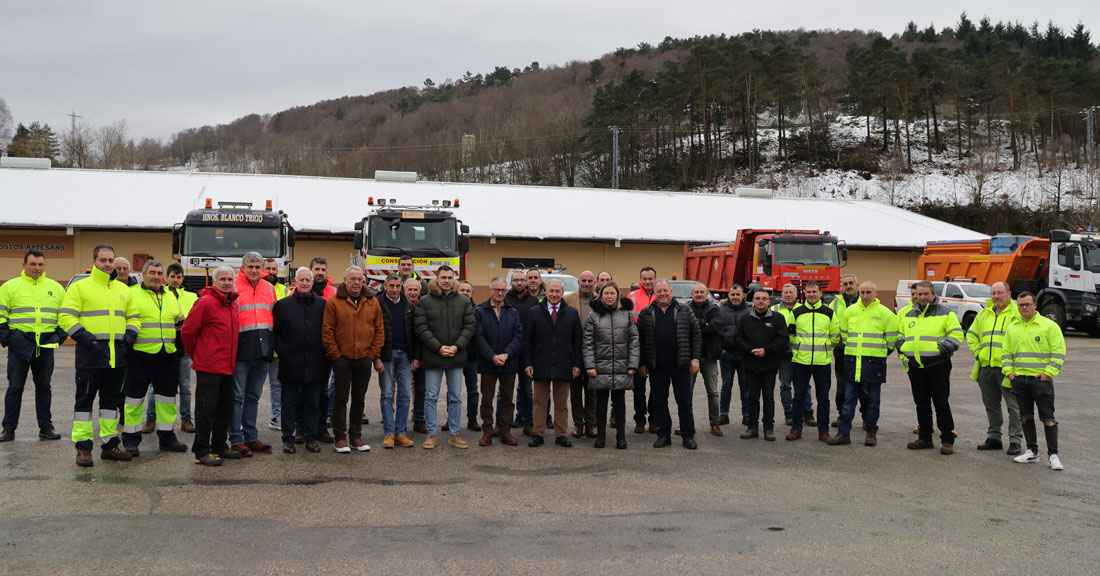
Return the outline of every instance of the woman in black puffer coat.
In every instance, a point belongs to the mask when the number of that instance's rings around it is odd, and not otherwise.
[[[616,448],[626,449],[625,430],[625,390],[633,388],[633,377],[639,364],[640,349],[637,329],[631,317],[632,301],[626,297],[620,298],[618,287],[614,282],[609,282],[600,288],[598,296],[591,304],[591,311],[585,322],[583,334],[583,353],[590,384],[596,389],[597,400],[596,411],[597,437],[594,446],[601,449],[605,446],[606,434],[607,406],[609,397],[613,398],[614,417],[617,427]]]

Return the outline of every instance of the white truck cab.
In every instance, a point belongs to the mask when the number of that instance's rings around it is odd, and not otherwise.
[[[941,302],[955,313],[963,329],[967,330],[990,296],[990,286],[967,279],[957,278],[951,281],[932,281],[934,293],[940,298]],[[918,280],[899,280],[895,300],[895,313],[908,304],[912,297],[911,288]]]

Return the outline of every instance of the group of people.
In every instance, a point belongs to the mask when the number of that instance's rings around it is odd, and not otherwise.
[[[721,304],[712,300],[706,285],[696,284],[689,303],[673,299],[671,285],[648,266],[640,270],[637,290],[623,291],[608,272],[581,272],[578,291],[566,295],[560,279],[544,282],[538,269],[491,280],[487,301],[473,301],[473,286],[442,265],[429,282],[415,274],[412,257],[404,256],[376,294],[359,268],[348,267],[342,283],[334,284],[321,257],[294,271],[286,286],[279,282],[277,263],[254,252],[243,255],[241,268],[218,267],[198,295],[183,289],[183,268],[151,259],[144,264],[140,284],[129,280],[129,265],[106,244],[95,247],[90,277],[64,288],[45,276],[45,256],[33,250],[24,255],[23,274],[0,285],[0,344],[8,348],[8,383],[0,442],[14,439],[26,377],[32,372],[40,439],[58,439],[50,413],[53,350],[69,337],[75,341],[76,392],[72,433],[79,467],[93,466],[93,410],[97,398],[101,459],[127,461],[139,456],[143,433],[155,432],[161,451],[186,452],[174,429],[179,414],[183,432],[194,432],[194,462],[209,466],[274,450],[258,438],[258,404],[267,380],[272,404],[272,427],[280,429],[283,453],[320,452],[319,442],[331,442],[336,453],[371,450],[363,437],[365,395],[373,372],[379,377],[384,449],[417,445],[408,435],[410,411],[423,448],[434,449],[441,428],[451,448],[469,448],[462,436],[462,390],[467,391],[467,429],[482,432],[478,446],[519,444],[511,430],[521,427],[531,448],[542,446],[551,428],[557,446],[572,447],[568,425],[572,411],[573,438],[592,437],[596,448],[605,448],[611,427],[616,448],[626,449],[626,390],[632,391],[634,434],[655,433],[654,448],[668,447],[676,434],[685,449],[697,449],[692,396],[699,373],[704,377],[711,435],[723,436],[737,379],[745,439],[776,440],[774,387],[778,379],[788,441],[801,440],[804,426],[817,426],[819,440],[832,445],[850,444],[856,406],[862,415],[865,446],[876,446],[881,393],[890,353],[898,351],[911,384],[918,425],[908,449],[932,449],[934,424],[940,430],[940,453],[952,455],[956,436],[949,403],[951,357],[965,342],[976,360],[971,376],[980,386],[990,426],[979,450],[1002,450],[1003,402],[1008,412],[1009,454],[1022,463],[1039,461],[1034,409],[1043,422],[1050,468],[1061,471],[1053,385],[1067,353],[1059,326],[1035,312],[1035,296],[1023,291],[1014,302],[1006,284],[994,284],[991,300],[964,334],[955,315],[935,296],[931,282],[916,283],[912,302],[896,314],[878,301],[876,285],[845,275],[837,298],[827,305],[817,284],[783,286],[778,304],[758,285],[732,285]],[[830,387],[836,379],[837,434],[830,434]],[[446,416],[441,427],[436,404],[446,380]],[[669,393],[676,401],[679,426],[673,429]],[[193,410],[190,378],[196,373]]]

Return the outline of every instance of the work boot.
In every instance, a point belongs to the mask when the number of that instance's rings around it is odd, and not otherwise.
[[[518,445],[518,441],[512,436],[510,432],[507,428],[502,428],[500,435],[501,443],[508,446],[514,446]]]
[[[838,434],[828,440],[828,444],[833,446],[840,445],[850,445],[851,443],[850,436]]]
[[[869,428],[866,432],[864,443],[865,446],[877,446],[877,429],[873,428]]]
[[[218,466],[222,465],[222,461],[217,455],[213,454],[207,454],[202,456],[195,459],[195,463],[205,466]]]
[[[381,446],[385,449],[393,449],[395,446],[395,439],[394,435],[386,435]]]
[[[181,424],[181,431],[187,433],[194,433],[196,429],[193,419],[190,417],[183,417]]]
[[[292,441],[284,443],[283,448],[283,452],[287,454],[296,454],[296,444]]]
[[[605,435],[606,431],[605,427],[601,426],[596,429],[596,438],[594,444],[594,448],[604,448],[605,446],[606,439]]]
[[[719,425],[728,425],[730,424],[730,420],[728,415],[721,415],[720,418]]]
[[[934,448],[934,443],[930,440],[919,440],[909,442],[906,447],[911,450],[917,450],[930,449]]]
[[[820,441],[824,442],[828,442],[831,438],[829,433],[827,432],[819,432],[818,436],[819,440]]]
[[[471,431],[482,431],[482,426],[478,423],[476,419],[471,418],[468,421],[467,429]]]
[[[140,450],[138,445],[126,446],[128,445],[123,445],[122,451],[129,452],[132,457],[140,457]]]
[[[775,441],[776,439],[773,429],[765,429],[764,432],[764,439],[767,441]]]
[[[977,450],[982,451],[997,450],[1001,450],[1003,447],[1002,441],[988,438],[982,443],[977,446]]]
[[[747,426],[746,431],[739,435],[741,439],[751,439],[759,437],[759,432],[757,427],[753,426]]]
[[[572,434],[574,438],[580,438],[584,437],[584,425],[576,426]]]
[[[188,449],[187,445],[181,442],[177,439],[172,439],[171,441],[162,443],[159,446],[161,451],[174,452],[182,453],[187,451]]]
[[[436,446],[436,435],[433,434],[426,437],[422,444],[422,448],[427,449],[434,449]]]
[[[0,442],[8,442],[13,441],[15,437],[14,432],[16,431],[12,428],[4,427],[0,435]]]
[[[943,455],[949,455],[953,454],[953,443],[941,443],[940,453]]]
[[[809,411],[804,413],[804,426],[809,427],[816,427],[817,423],[813,412]]]
[[[483,429],[483,434],[481,438],[478,443],[479,446],[486,447],[491,446],[493,436],[492,431],[487,429]]]
[[[722,429],[719,425],[716,424],[711,426],[710,434],[720,437],[725,435]]]
[[[39,438],[43,440],[56,440],[61,438],[60,434],[56,432],[53,426],[48,426],[48,427],[40,429],[39,434]]]
[[[155,431],[156,427],[156,423],[154,419],[149,419],[147,418],[144,423],[141,430],[142,434],[149,434]]]
[[[266,444],[258,440],[246,443],[247,447],[254,453],[272,453],[272,446]]]
[[[330,443],[334,443],[335,439],[328,430],[327,428],[323,428],[318,431],[316,439],[321,442]]]
[[[76,464],[80,467],[92,467],[94,464],[90,450],[78,447],[77,449]]]
[[[533,425],[525,425],[522,429],[522,434],[526,436],[533,436]]]
[[[123,450],[117,445],[108,448],[104,448],[101,452],[101,459],[105,460],[122,461],[132,461],[132,455],[130,452]]]
[[[402,447],[411,447],[415,446],[415,442],[408,438],[407,434],[397,434],[394,439],[395,445]]]
[[[643,425],[636,425],[634,429],[634,433],[637,434],[644,434],[645,432],[645,426]]]
[[[802,430],[797,430],[792,428],[786,436],[786,440],[791,441],[798,440],[802,438]]]
[[[590,425],[585,427],[585,437],[590,438],[595,438],[597,435],[596,427]]]
[[[413,431],[417,433],[426,434],[427,432],[425,423],[422,421],[414,422]]]
[[[616,449],[627,449],[627,443],[625,435],[625,427],[620,424],[616,429]]]
[[[785,424],[788,426],[792,425],[792,420],[793,416],[791,412],[785,412],[784,415],[785,420]]]
[[[294,432],[294,444],[304,444],[305,441],[304,437],[304,433],[299,430]]]

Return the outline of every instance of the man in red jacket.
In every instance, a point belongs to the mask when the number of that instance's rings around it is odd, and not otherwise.
[[[228,429],[233,412],[235,395],[234,374],[238,344],[239,324],[237,295],[233,290],[236,271],[228,266],[221,266],[215,270],[214,285],[204,288],[183,325],[182,338],[185,350],[192,360],[197,376],[194,394],[195,402],[194,414],[196,427],[195,438],[192,449],[196,463],[211,466],[221,465],[222,459],[238,459],[242,456],[227,445]]]

